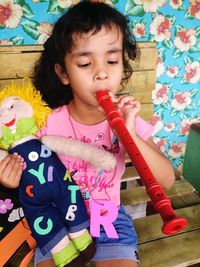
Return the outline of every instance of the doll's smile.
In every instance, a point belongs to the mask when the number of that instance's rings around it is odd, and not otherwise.
[[[3,123],[6,127],[10,127],[15,124],[16,120],[16,118],[12,119],[11,121],[7,123]]]

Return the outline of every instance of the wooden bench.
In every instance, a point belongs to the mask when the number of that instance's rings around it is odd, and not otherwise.
[[[189,266],[200,262],[200,199],[192,185],[188,182],[176,171],[176,181],[174,185],[171,189],[166,191],[167,195],[171,200],[174,208],[178,215],[186,217],[188,221],[188,226],[182,232],[172,236],[166,236],[160,231],[163,223],[160,215],[151,210],[151,203],[145,189],[141,184],[140,178],[127,157],[126,170],[122,180],[122,186],[121,195],[122,201],[128,210],[132,210],[139,205],[150,207],[151,215],[135,219],[134,223],[139,239],[139,251],[141,259],[141,267],[148,267]],[[131,63],[133,67],[134,72],[127,86],[123,91],[127,93],[132,94],[142,103],[142,109],[140,115],[147,120],[151,119],[153,110],[153,106],[151,98],[152,91],[155,87],[156,73],[157,51],[154,43],[138,43],[139,50],[138,55],[135,61]],[[0,60],[1,64],[0,75],[0,90],[9,82],[13,80],[19,81],[26,76],[31,77],[32,69],[35,62],[39,57],[43,47],[39,45],[37,46],[4,46],[0,47]],[[26,251],[24,247],[15,254],[7,266],[19,266],[21,260]],[[91,263],[87,266],[93,266]],[[33,266],[32,263],[28,266]]]

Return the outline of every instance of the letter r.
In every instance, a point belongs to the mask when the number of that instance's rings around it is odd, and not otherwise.
[[[114,227],[113,223],[116,219],[118,215],[118,209],[117,205],[113,202],[112,201],[100,200],[96,201],[91,200],[90,205],[91,213],[90,232],[91,236],[98,237],[100,236],[100,225],[102,225],[103,226],[106,233],[109,238],[118,238],[118,235]],[[102,209],[103,210],[107,211],[106,212],[105,214],[101,214]]]

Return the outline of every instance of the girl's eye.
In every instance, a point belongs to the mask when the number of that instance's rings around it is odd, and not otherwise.
[[[119,62],[116,60],[110,60],[109,59],[108,64],[117,64]]]
[[[86,63],[84,64],[78,64],[79,67],[84,68],[85,68],[91,65],[91,63]]]
[[[10,109],[13,109],[14,108],[14,104],[13,103],[10,107]]]

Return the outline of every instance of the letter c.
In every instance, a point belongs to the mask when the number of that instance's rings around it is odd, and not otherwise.
[[[35,219],[37,220],[34,221],[34,225],[33,226],[36,232],[41,235],[47,235],[51,231],[53,227],[53,223],[51,219],[49,218],[48,217],[47,223],[47,227],[45,228],[41,228],[39,224],[43,221],[44,217],[45,216],[41,216]]]

